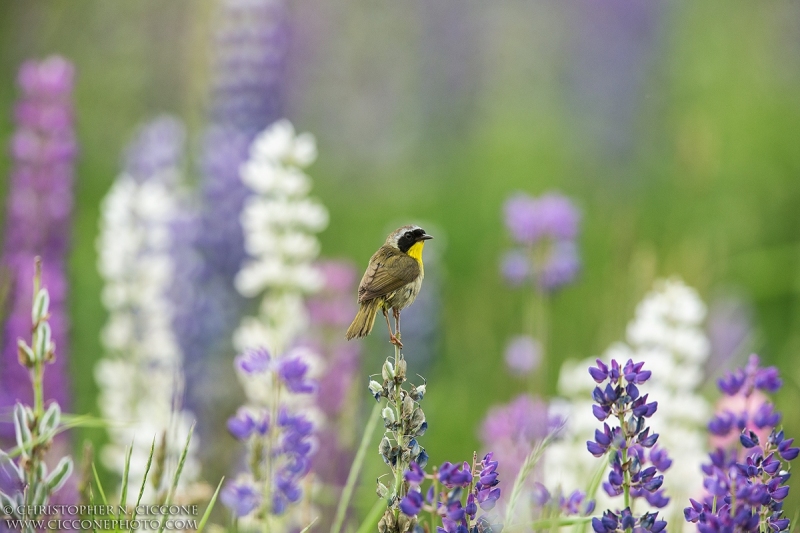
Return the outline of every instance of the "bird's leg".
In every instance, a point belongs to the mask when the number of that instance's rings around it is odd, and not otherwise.
[[[398,340],[401,339],[400,324],[400,311],[395,308],[392,308],[393,315],[395,320],[395,335]]]
[[[402,344],[392,331],[389,319],[388,314],[385,308],[383,308],[383,313],[386,320],[387,326],[389,332],[391,345],[392,344],[402,348]]]

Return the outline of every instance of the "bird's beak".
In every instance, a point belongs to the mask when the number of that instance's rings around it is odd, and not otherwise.
[[[431,235],[425,234],[418,238],[421,240],[421,241],[433,239],[433,238]]]

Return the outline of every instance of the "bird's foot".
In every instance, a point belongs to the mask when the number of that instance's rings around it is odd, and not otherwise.
[[[400,341],[399,336],[393,335],[395,334],[390,334],[390,343],[400,348],[404,347],[403,346],[402,342]]]

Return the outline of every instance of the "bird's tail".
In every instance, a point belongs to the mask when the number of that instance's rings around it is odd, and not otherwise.
[[[380,305],[380,299],[376,298],[371,300],[361,303],[355,318],[349,327],[346,334],[346,339],[350,340],[354,338],[361,338],[367,336],[372,330]]]

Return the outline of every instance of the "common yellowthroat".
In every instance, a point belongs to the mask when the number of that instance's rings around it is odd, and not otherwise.
[[[425,241],[433,238],[417,225],[406,225],[389,234],[385,242],[371,258],[358,290],[359,311],[346,333],[346,339],[361,338],[369,334],[373,327],[379,309],[384,313],[392,344],[402,347],[399,337],[400,311],[413,303],[419,293],[424,275],[422,254]],[[395,319],[395,333],[392,330],[388,315],[390,308]]]

